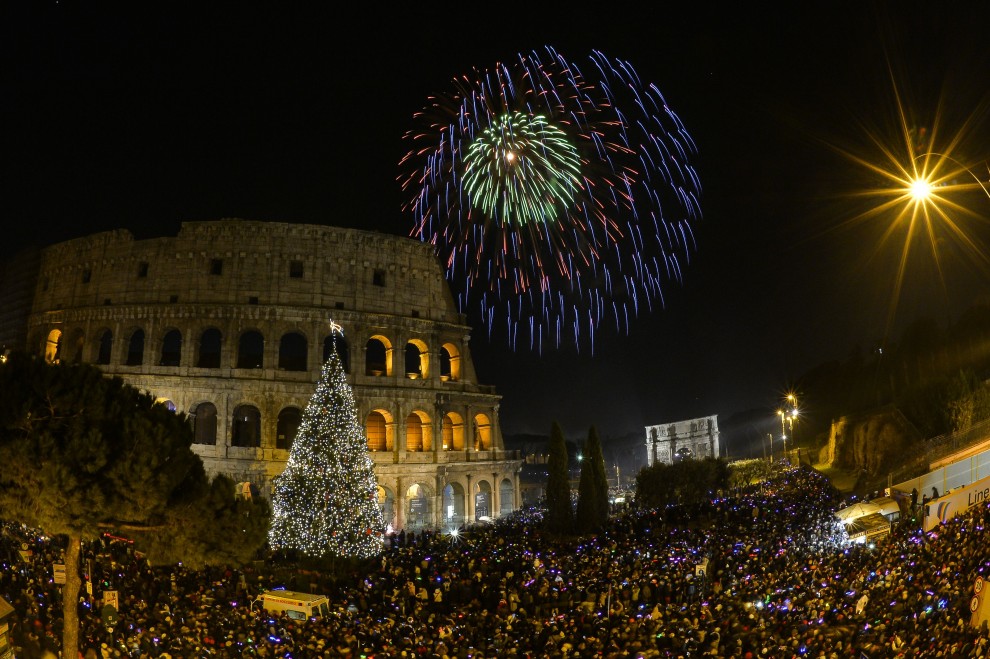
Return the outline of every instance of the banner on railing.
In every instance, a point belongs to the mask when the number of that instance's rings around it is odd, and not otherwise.
[[[960,487],[941,497],[928,502],[925,506],[923,529],[927,532],[940,525],[980,504],[990,502],[990,476],[969,485]]]

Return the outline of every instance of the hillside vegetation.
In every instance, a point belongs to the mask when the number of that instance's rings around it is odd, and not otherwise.
[[[925,468],[924,455],[943,436],[964,431],[990,418],[990,305],[973,306],[951,327],[941,330],[933,319],[923,318],[910,325],[896,343],[878,347],[866,355],[857,347],[845,360],[823,364],[808,372],[799,382],[800,400],[813,401],[803,419],[804,439],[798,442],[811,464],[837,477],[875,484],[894,471],[901,475]]]

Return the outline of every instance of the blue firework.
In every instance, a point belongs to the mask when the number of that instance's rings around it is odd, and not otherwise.
[[[414,116],[415,127],[404,136],[412,145],[400,164],[402,189],[410,195],[404,209],[413,215],[412,235],[435,246],[462,312],[482,317],[491,334],[503,328],[513,349],[521,339],[540,351],[548,341],[559,347],[569,336],[577,346],[593,340],[603,323],[625,332],[634,318],[663,304],[663,285],[682,280],[683,268],[695,246],[691,224],[700,218],[700,181],[690,159],[698,153],[694,142],[655,85],[642,82],[630,63],[594,51],[581,66],[549,47],[454,79],[451,92],[431,97],[425,108]]]

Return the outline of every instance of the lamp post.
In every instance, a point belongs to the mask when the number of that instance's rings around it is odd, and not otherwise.
[[[783,448],[784,454],[786,457],[786,444],[787,438],[786,429],[787,415],[783,409],[778,409],[777,412],[781,420],[781,428],[782,430],[781,435],[783,442]]]
[[[785,458],[787,454],[787,433],[789,428],[791,433],[792,447],[793,445],[793,432],[794,422],[798,415],[797,399],[795,395],[791,393],[786,396],[786,407],[776,410],[781,421],[783,448]]]
[[[792,393],[787,395],[787,399],[790,405],[790,410],[789,427],[791,436],[792,448],[795,439],[794,432],[794,421],[796,420],[798,413],[797,400],[795,395]]]

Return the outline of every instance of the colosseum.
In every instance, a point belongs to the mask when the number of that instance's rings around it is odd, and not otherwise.
[[[444,528],[506,514],[519,506],[521,457],[504,447],[498,419],[500,395],[477,380],[469,346],[470,328],[455,306],[447,282],[430,246],[410,238],[332,226],[229,220],[183,223],[177,236],[137,240],[126,229],[98,233],[26,252],[5,264],[0,341],[11,347],[25,347],[49,359],[90,362],[189,416],[195,431],[195,449],[210,473],[225,473],[268,497],[273,477],[283,470],[298,426],[330,350],[339,352],[363,422],[379,488],[379,503],[392,529]],[[342,328],[343,339],[332,340],[335,326]]]

